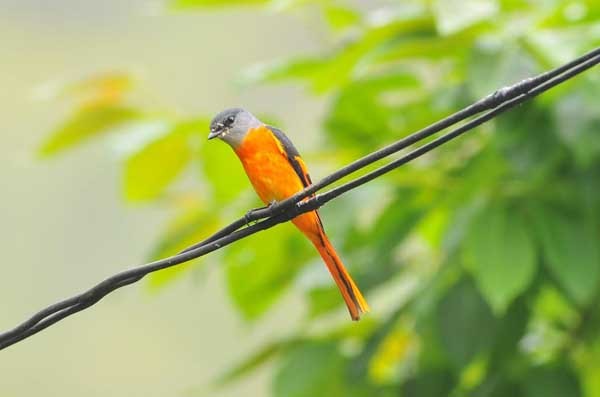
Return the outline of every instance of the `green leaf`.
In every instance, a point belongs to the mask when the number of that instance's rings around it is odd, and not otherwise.
[[[367,151],[371,148],[377,146],[388,138],[396,138],[412,131],[415,125],[425,124],[424,120],[433,113],[431,107],[426,107],[425,102],[419,94],[421,86],[419,79],[412,73],[400,71],[396,71],[360,80],[348,85],[340,91],[334,102],[325,122],[326,130],[336,143],[358,148]]]
[[[297,79],[302,80],[311,78],[318,73],[321,68],[325,65],[326,61],[318,58],[310,57],[296,58],[257,64],[245,70],[240,77],[241,83],[248,84],[254,84],[270,82],[278,82]]]
[[[600,19],[600,4],[594,0],[567,0],[563,1],[557,2],[558,6],[555,10],[540,21],[539,26],[543,28],[555,28],[559,27],[570,28],[578,24],[595,23]]]
[[[542,246],[545,263],[559,284],[576,303],[583,305],[590,301],[596,290],[600,276],[600,257],[597,244],[598,235],[590,223],[590,219],[580,214],[563,212],[548,206],[537,206],[532,212],[537,237]]]
[[[489,307],[472,284],[466,280],[462,280],[450,289],[442,299],[437,308],[436,313],[438,332],[441,344],[452,363],[458,368],[462,368],[469,364],[474,357],[481,352],[489,350],[495,337],[496,321]]]
[[[403,242],[426,213],[431,204],[431,198],[414,188],[398,188],[393,193],[394,199],[383,209],[374,223],[368,237],[373,241],[364,241],[362,244],[366,246],[373,246],[377,251],[377,257],[381,259],[388,259],[393,255],[393,251]]]
[[[216,381],[216,386],[225,386],[237,381],[255,371],[260,367],[271,361],[277,356],[286,352],[291,348],[299,343],[300,341],[296,339],[288,339],[286,340],[279,340],[273,343],[270,343],[262,347],[257,351],[246,358],[220,375]]]
[[[469,397],[496,397],[519,396],[525,396],[530,397],[527,395],[523,395],[521,389],[512,381],[503,375],[496,372],[493,372],[482,382],[469,393]]]
[[[230,295],[236,307],[246,319],[252,320],[257,318],[273,305],[297,274],[307,256],[313,253],[305,239],[291,224],[283,224],[255,236],[250,237],[237,242],[228,249],[225,254],[227,283]]]
[[[577,310],[571,305],[566,297],[554,286],[550,284],[547,284],[537,293],[535,304],[535,313],[541,318],[563,329],[570,329],[574,327],[579,319]]]
[[[600,84],[592,85],[589,83],[585,85],[581,84],[577,86],[577,92],[568,93],[559,99],[554,108],[557,123],[558,135],[569,147],[574,153],[578,163],[585,167],[589,166],[592,162],[600,156],[600,140],[597,138],[600,131],[600,117],[597,106],[596,99],[600,93]]]
[[[223,142],[215,142],[205,142],[201,147],[199,156],[203,174],[208,181],[212,189],[214,200],[220,203],[229,203],[236,198],[243,192],[249,189],[251,186],[241,164],[236,156],[229,146]]]
[[[337,52],[318,57],[300,57],[287,61],[279,61],[272,64],[262,64],[251,69],[243,75],[243,81],[255,82],[264,81],[276,81],[293,78],[306,80],[314,91],[320,93],[336,88],[342,88],[357,77],[364,75],[369,65],[377,63],[379,55],[390,47],[397,43],[399,37],[414,35],[425,30],[432,33],[434,28],[432,18],[421,11],[415,12],[415,7],[405,12],[396,14],[390,12],[390,18],[383,23],[373,23],[360,31],[360,36],[346,42]],[[353,19],[347,11],[343,12],[345,17],[341,16],[341,10],[332,11],[335,16],[336,22],[341,22],[342,18],[347,19],[346,23]],[[412,47],[422,54],[432,55],[437,52],[418,51],[418,43]],[[386,61],[395,61],[388,56]]]
[[[373,58],[375,62],[384,64],[402,61],[408,62],[412,60],[417,60],[436,61],[431,65],[435,68],[445,59],[452,59],[461,60],[467,58],[471,47],[466,44],[474,45],[477,39],[490,30],[488,24],[480,24],[461,31],[446,35],[440,36],[432,22],[429,26],[425,25],[419,30],[400,35],[398,38],[378,51]],[[460,68],[452,74],[463,73]],[[437,74],[441,72],[441,69],[435,69]]]
[[[420,371],[416,376],[409,379],[402,385],[402,391],[401,395],[407,397],[436,396],[449,396],[451,393],[457,381],[455,375],[448,369],[431,369]]]
[[[411,15],[404,18],[391,19],[384,24],[373,24],[371,28],[366,30],[358,39],[345,46],[333,56],[326,58],[326,62],[314,76],[311,80],[312,86],[315,92],[325,92],[332,89],[342,87],[352,81],[359,75],[363,74],[377,53],[391,43],[398,35],[420,29],[430,24],[431,20],[427,17],[423,18],[420,14],[416,16]]]
[[[370,231],[361,234],[361,241],[353,241],[349,243],[356,247],[363,247],[367,254],[362,256],[356,255],[353,260],[362,266],[356,268],[355,275],[360,281],[362,292],[374,289],[390,280],[398,270],[403,261],[398,259],[399,248],[412,236],[416,227],[431,207],[433,198],[412,188],[395,189],[394,198],[382,211],[374,222]]]
[[[194,205],[176,216],[168,225],[166,230],[161,238],[158,242],[149,256],[149,260],[155,260],[164,258],[173,255],[194,244],[210,236],[219,227],[219,222],[216,216],[216,211],[210,211],[197,205]],[[148,284],[150,288],[155,290],[164,287],[182,275],[193,266],[196,266],[198,261],[202,261],[202,257],[193,261],[188,262],[152,273],[148,277]]]
[[[468,62],[468,69],[466,75],[468,79],[466,83],[470,93],[473,98],[480,98],[492,93],[499,88],[513,84],[536,73],[539,70],[529,54],[514,46],[501,46],[489,48],[477,47],[471,51],[471,55]]]
[[[49,156],[54,155],[88,140],[93,137],[110,132],[113,129],[123,124],[141,118],[140,112],[132,108],[123,106],[104,105],[83,108],[76,113],[61,126],[52,132],[50,137],[44,142],[39,151],[42,156]]]
[[[528,325],[531,321],[531,311],[529,301],[529,296],[526,294],[513,301],[499,321],[493,348],[492,352],[489,357],[489,367],[496,367],[501,366],[513,359],[519,353],[522,348],[519,343],[523,338],[528,330]]]
[[[256,5],[267,4],[272,0],[171,0],[170,6],[175,9],[187,9],[194,8],[215,7],[238,6],[252,5]]]
[[[528,373],[526,378],[523,382],[522,386],[527,397],[577,397],[582,395],[581,386],[577,377],[573,370],[567,367],[553,367],[547,366],[534,369]]]
[[[538,185],[543,188],[547,183],[552,183],[556,178],[555,174],[557,161],[564,157],[564,148],[557,136],[556,128],[551,111],[535,102],[528,102],[499,117],[496,121],[496,132],[497,136],[492,143],[494,147],[503,157],[513,183],[520,182],[532,188]]]
[[[328,24],[334,30],[342,30],[355,25],[360,21],[360,14],[354,10],[350,8],[336,5],[326,5],[324,9],[324,14]]]
[[[506,168],[502,158],[491,146],[487,146],[461,166],[451,170],[450,177],[456,178],[457,183],[446,190],[444,197],[444,206],[450,210],[442,228],[443,232],[441,242],[442,247],[446,252],[454,253],[460,250],[472,219],[479,211],[483,204],[482,200],[502,179]]]
[[[282,364],[275,374],[273,385],[273,396],[279,397],[340,396],[344,396],[344,376],[343,372],[345,359],[339,352],[335,343],[329,342],[307,343],[296,347],[286,356]]]
[[[154,199],[161,195],[164,191],[176,178],[181,173],[192,158],[192,149],[189,141],[189,137],[185,130],[176,127],[151,142],[126,159],[124,177],[124,191],[126,199],[130,201],[142,201]]]
[[[309,316],[313,318],[331,311],[341,306],[343,301],[341,300],[339,290],[334,286],[323,287],[325,286],[320,286],[318,287],[310,288],[307,295],[307,298],[309,302]]]
[[[473,276],[481,292],[496,313],[502,314],[514,299],[528,288],[535,274],[537,260],[535,246],[527,228],[519,213],[514,210],[510,210],[501,204],[496,204],[489,208],[485,208],[474,220],[467,234],[463,249],[466,264]]]
[[[496,0],[434,0],[433,5],[434,13],[436,17],[437,28],[442,35],[446,35],[452,33],[462,30],[472,25],[485,20],[491,20],[499,12],[499,6]]]
[[[381,347],[383,342],[390,337],[390,335],[398,326],[400,316],[405,312],[401,310],[396,310],[383,321],[375,324],[374,332],[367,334],[364,346],[359,354],[350,360],[349,371],[350,376],[355,377],[365,377],[370,376],[368,372],[372,364],[373,358],[377,353]],[[364,321],[362,318],[361,323]]]

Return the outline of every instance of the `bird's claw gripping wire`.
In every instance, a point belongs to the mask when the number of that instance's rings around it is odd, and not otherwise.
[[[260,218],[264,217],[269,214],[277,203],[277,201],[273,200],[266,206],[255,209],[249,210],[244,216],[245,221],[247,226],[251,225],[253,222],[257,222]]]

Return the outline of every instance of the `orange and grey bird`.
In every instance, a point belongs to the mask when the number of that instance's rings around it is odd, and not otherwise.
[[[264,124],[249,112],[240,108],[232,108],[217,114],[211,122],[208,139],[219,138],[231,146],[239,158],[250,181],[261,200],[266,204],[286,199],[311,184],[311,180],[304,162],[290,140],[282,131]],[[358,320],[361,314],[370,310],[360,291],[345,268],[325,232],[318,212],[316,210],[298,216],[291,221],[314,244],[339,288],[353,320]]]

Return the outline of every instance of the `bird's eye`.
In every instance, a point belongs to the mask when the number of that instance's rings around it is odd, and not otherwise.
[[[233,123],[235,120],[234,116],[231,116],[227,117],[226,121],[229,125],[233,124]]]

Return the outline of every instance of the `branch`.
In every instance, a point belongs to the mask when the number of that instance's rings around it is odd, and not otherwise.
[[[353,162],[289,198],[266,208],[252,210],[242,217],[203,241],[174,256],[123,271],[106,279],[87,291],[46,307],[16,327],[0,334],[0,350],[16,343],[70,316],[95,304],[112,291],[140,280],[147,274],[183,263],[210,253],[243,238],[292,219],[301,214],[317,209],[339,196],[419,157],[523,102],[542,93],[600,63],[600,47],[566,64],[532,78],[526,79],[514,85],[500,89],[467,107],[419,131]],[[483,114],[466,122],[457,128],[387,164],[324,193],[315,195],[316,192],[353,173],[371,164],[400,151],[451,126],[458,124],[483,112]]]

